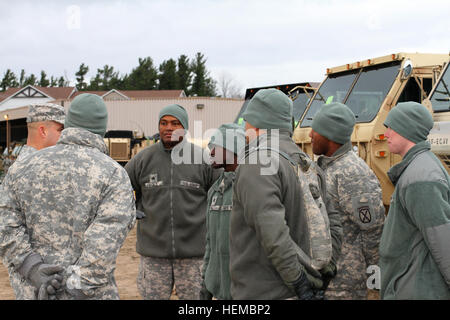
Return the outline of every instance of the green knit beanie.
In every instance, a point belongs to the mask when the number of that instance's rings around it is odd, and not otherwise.
[[[434,124],[431,113],[426,108],[426,107],[419,103],[410,101],[408,102],[399,103],[389,112],[384,124],[386,127],[390,128],[405,138],[415,143],[418,143],[427,139],[427,137]]]
[[[285,95],[282,91],[275,89],[262,89],[257,92],[248,104],[246,109],[243,114],[243,118],[253,126],[262,129],[280,129],[285,128],[292,132],[293,128],[292,122],[293,112],[293,105],[292,100]]]
[[[67,128],[71,127],[82,128],[99,135],[104,136],[106,132],[108,116],[106,106],[103,100],[100,96],[93,94],[85,93],[77,96],[72,102],[65,119],[64,127]]]
[[[340,144],[344,144],[350,141],[355,123],[355,116],[351,109],[344,104],[335,102],[336,103],[324,104],[322,105],[314,117],[312,124],[312,129],[323,137]]]
[[[185,130],[188,130],[188,123],[189,125],[188,115],[185,109],[181,106],[177,104],[173,104],[165,107],[160,111],[159,116],[159,122],[163,116],[169,115],[174,117],[178,119],[182,125]]]
[[[237,154],[244,148],[245,144],[245,133],[243,129],[240,125],[233,123],[228,123],[220,126],[214,133],[211,137],[210,141],[208,145],[210,151],[216,145],[228,150],[235,154]]]

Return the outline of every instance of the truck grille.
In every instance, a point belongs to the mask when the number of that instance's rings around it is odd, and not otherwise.
[[[124,142],[111,142],[110,145],[110,157],[116,160],[128,160],[128,147],[128,143]]]
[[[438,155],[438,156],[440,159],[442,163],[448,172],[450,173],[450,156],[446,155]]]

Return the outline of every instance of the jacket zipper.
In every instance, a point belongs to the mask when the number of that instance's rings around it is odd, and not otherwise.
[[[170,206],[171,224],[172,244],[172,253],[174,259],[175,257],[175,243],[174,226],[173,207],[173,163],[171,160],[171,165],[170,184]]]

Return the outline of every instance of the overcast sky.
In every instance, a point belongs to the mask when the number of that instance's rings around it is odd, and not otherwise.
[[[157,66],[164,60],[171,58],[177,59],[182,53],[193,59],[196,52],[202,52],[207,58],[207,67],[216,80],[225,72],[234,79],[241,88],[308,81],[322,81],[327,68],[361,60],[401,52],[450,53],[450,1],[446,0],[374,0],[311,0],[307,1],[253,0],[241,1],[227,0],[136,0],[122,1],[116,0],[78,1],[52,0],[30,1],[22,0],[10,1],[0,0],[0,76],[9,68],[19,75],[21,69],[39,76],[41,70],[58,77],[65,74],[72,80],[81,63],[87,64],[90,69],[88,76],[93,77],[97,69],[110,64],[123,75],[139,64],[137,58],[151,56]]]

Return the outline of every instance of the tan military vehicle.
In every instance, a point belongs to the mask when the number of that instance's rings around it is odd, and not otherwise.
[[[108,148],[109,156],[118,162],[122,165],[124,165],[133,157],[140,151],[149,145],[153,143],[153,139],[147,139],[142,132],[141,136],[137,132],[128,130],[111,130],[106,133],[104,139],[105,143]]]
[[[435,127],[431,140],[434,150],[443,160],[448,170],[450,162],[450,115],[448,97],[448,80],[431,93],[444,69],[448,67],[449,54],[398,53],[381,57],[363,60],[332,68],[327,69],[326,77],[308,104],[307,110],[298,121],[299,123],[295,129],[293,139],[303,150],[313,157],[310,134],[312,120],[315,114],[323,104],[334,102],[342,102],[352,109],[356,118],[356,124],[351,139],[355,150],[361,158],[365,160],[375,173],[380,181],[382,187],[384,204],[388,206],[394,188],[387,175],[388,168],[402,160],[399,156],[389,153],[386,139],[384,135],[385,129],[383,123],[390,109],[400,102],[409,101],[414,101],[426,104],[433,113]],[[431,99],[427,100],[429,94]],[[446,136],[443,131],[448,132]]]
[[[243,126],[244,126],[244,120],[242,117],[242,115],[246,109],[248,104],[250,100],[259,90],[266,89],[274,88],[280,90],[286,94],[290,94],[289,95],[293,101],[293,109],[294,119],[297,120],[301,118],[308,104],[308,102],[312,97],[314,95],[315,91],[320,84],[316,82],[301,82],[303,83],[282,84],[262,87],[248,88],[246,90],[245,96],[245,100],[234,122]],[[294,124],[297,125],[297,122]]]

